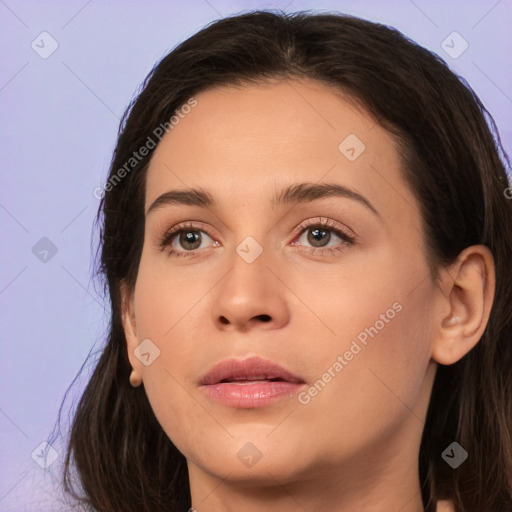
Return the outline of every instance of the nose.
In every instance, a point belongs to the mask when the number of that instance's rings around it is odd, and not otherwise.
[[[219,330],[245,332],[255,329],[271,330],[281,328],[289,322],[289,308],[286,294],[288,289],[279,278],[280,271],[274,259],[272,264],[264,251],[255,261],[250,263],[246,261],[236,253],[234,254],[232,268],[215,288],[212,308],[213,320]]]

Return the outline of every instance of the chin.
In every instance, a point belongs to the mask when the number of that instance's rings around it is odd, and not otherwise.
[[[221,442],[217,439],[206,442],[212,449],[205,448],[203,437],[202,442],[202,450],[198,453],[196,448],[190,451],[190,457],[186,455],[187,460],[191,461],[203,471],[219,478],[246,486],[254,487],[263,486],[273,486],[298,479],[308,471],[312,470],[312,464],[308,464],[304,456],[303,443],[290,441],[286,442],[281,438],[277,437],[273,440],[268,437],[268,427],[263,431],[253,434],[237,435]]]

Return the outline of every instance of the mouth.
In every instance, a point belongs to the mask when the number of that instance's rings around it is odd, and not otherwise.
[[[243,360],[232,359],[226,360],[214,366],[201,380],[199,384],[209,398],[225,405],[242,408],[252,408],[261,407],[282,398],[289,397],[305,384],[304,380],[275,363],[258,357],[251,357]]]
[[[241,384],[246,383],[267,381],[268,382],[275,382],[282,381],[296,384],[300,383],[304,383],[304,380],[285,369],[276,363],[259,357],[251,357],[242,360],[236,359],[228,359],[212,367],[203,377],[200,382],[200,385],[211,385],[223,383],[236,383]]]
[[[246,378],[230,378],[221,380],[219,383],[245,384],[249,383],[268,382],[290,382],[286,380],[281,378],[269,378],[263,375],[259,376],[253,376]]]

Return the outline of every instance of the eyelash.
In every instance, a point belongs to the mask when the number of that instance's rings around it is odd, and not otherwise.
[[[317,221],[305,221],[298,226],[294,233],[294,239],[309,229],[318,228],[330,231],[343,240],[343,243],[333,247],[311,247],[305,248],[312,254],[330,254],[344,250],[346,246],[354,245],[355,241],[355,236],[340,228],[332,221],[328,219],[324,219],[320,217]],[[206,232],[198,225],[191,222],[175,226],[163,234],[159,242],[161,249],[168,249],[168,255],[178,257],[195,257],[197,249],[190,251],[176,251],[170,247],[175,237],[183,232],[195,231],[193,232],[201,231]]]

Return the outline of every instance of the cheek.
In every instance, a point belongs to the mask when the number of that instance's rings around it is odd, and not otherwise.
[[[200,308],[200,303],[208,294],[215,282],[211,272],[200,276],[186,267],[180,268],[164,254],[149,256],[143,252],[140,265],[135,292],[135,306],[137,321],[137,328],[140,340],[146,337],[160,344],[175,338],[174,333],[179,332],[178,342],[186,345],[187,337],[192,337],[193,333],[189,327],[194,325],[197,320],[197,312]]]
[[[318,328],[325,336],[315,339],[314,351],[307,347],[309,360],[314,361],[315,375],[311,386],[303,398],[304,408],[310,408],[309,415],[314,418],[310,428],[330,431],[333,437],[332,442],[340,446],[345,443],[338,434],[350,430],[353,446],[361,448],[373,436],[377,437],[393,431],[417,407],[422,408],[425,376],[430,360],[431,327],[429,305],[433,299],[432,287],[428,278],[418,282],[418,275],[425,276],[427,271],[419,258],[407,268],[396,258],[384,258],[379,261],[361,261],[361,267],[328,279],[317,281],[315,288],[309,287],[308,304],[332,331],[326,338],[321,322]],[[298,294],[307,292],[307,286],[295,288]]]
[[[208,423],[209,417],[190,393],[193,386],[191,376],[197,372],[197,358],[201,340],[197,335],[198,331],[205,323],[205,308],[202,301],[213,285],[206,279],[170,271],[164,258],[150,260],[142,257],[135,292],[135,303],[137,335],[139,342],[148,338],[158,347],[159,355],[150,365],[141,367],[144,387],[152,408],[161,426],[177,447],[184,453],[188,453],[187,447],[191,437],[199,441],[202,435],[218,426],[214,421]]]
[[[320,362],[317,372],[318,381],[312,386],[308,404],[303,407],[311,407],[310,416],[314,418],[311,429],[321,429],[332,436],[331,443],[345,452],[350,443],[350,450],[358,451],[373,443],[382,442],[399,429],[402,422],[411,420],[421,427],[422,423],[412,416],[422,418],[425,406],[425,377],[430,360],[430,342],[431,338],[428,310],[429,291],[427,286],[418,288],[412,295],[396,286],[392,294],[388,286],[373,289],[373,294],[366,294],[361,290],[346,302],[343,316],[336,325],[338,337],[330,347],[326,344],[324,354],[316,359]],[[342,439],[340,432],[349,437]]]

